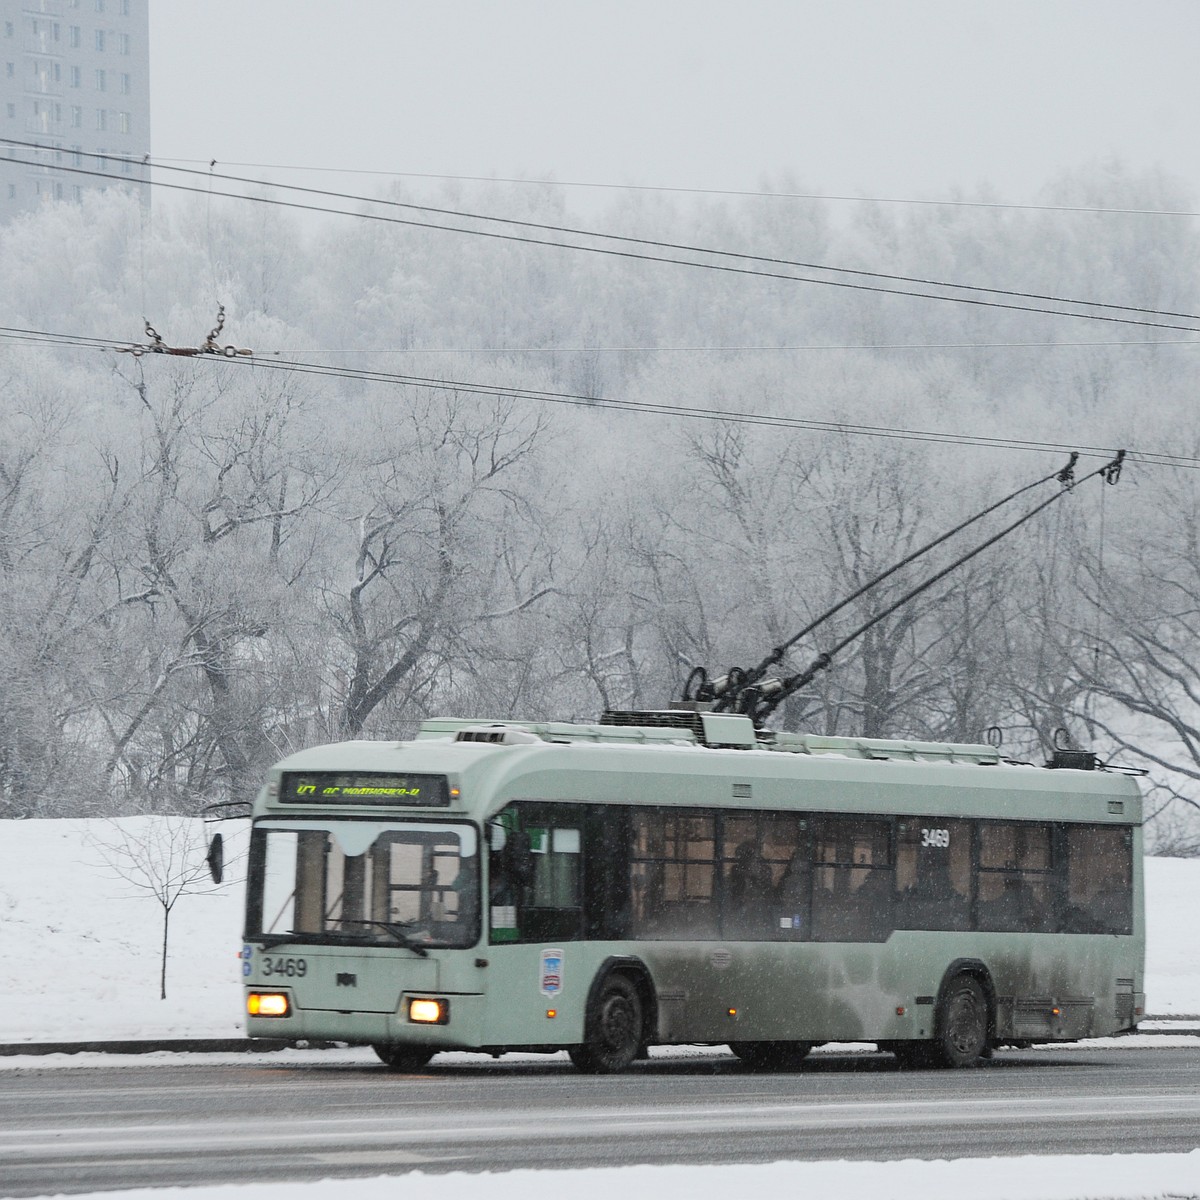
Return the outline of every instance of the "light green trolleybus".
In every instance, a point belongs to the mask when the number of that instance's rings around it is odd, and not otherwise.
[[[620,1072],[656,1044],[726,1044],[751,1067],[794,1066],[816,1043],[873,1042],[909,1065],[969,1066],[998,1046],[1066,1041],[1131,1031],[1143,1013],[1142,801],[1129,774],[1101,769],[1089,754],[1058,756],[1047,767],[1008,762],[991,746],[848,739],[757,731],[747,716],[669,710],[661,713],[607,713],[597,725],[435,719],[410,742],[348,742],[303,750],[277,764],[254,805],[243,969],[250,1036],[366,1043],[391,1067],[417,1070],[439,1051],[565,1051],[584,1071]]]

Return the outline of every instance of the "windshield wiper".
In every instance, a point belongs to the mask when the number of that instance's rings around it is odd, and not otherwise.
[[[249,939],[252,940],[258,940],[263,950],[269,950],[278,946],[296,942],[299,939],[295,933],[290,933],[279,935],[264,935],[257,939]]]
[[[338,923],[345,925],[354,925],[381,928],[391,935],[402,946],[421,956],[428,956],[428,950],[421,944],[415,941],[405,930],[413,924],[412,922],[390,922],[378,920],[362,920],[344,919]]]

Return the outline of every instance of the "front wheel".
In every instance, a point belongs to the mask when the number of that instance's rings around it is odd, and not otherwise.
[[[938,1009],[932,1050],[939,1065],[955,1068],[975,1066],[988,1049],[988,1005],[982,988],[976,979],[968,975],[958,975],[948,983]]]
[[[431,1059],[436,1051],[429,1048],[394,1044],[373,1044],[372,1048],[381,1061],[391,1070],[408,1072],[421,1070]]]
[[[594,1010],[589,1015],[583,1044],[569,1050],[569,1057],[577,1068],[588,1073],[606,1074],[619,1072],[627,1068],[639,1054],[643,1039],[643,1006],[637,986],[624,975],[612,975],[602,985]]]

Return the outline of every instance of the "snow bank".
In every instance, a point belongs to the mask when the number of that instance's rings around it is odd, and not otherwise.
[[[664,1196],[685,1196],[692,1200],[739,1200],[747,1196],[802,1197],[806,1200],[843,1200],[844,1196],[888,1200],[1071,1200],[1182,1200],[1196,1195],[1200,1177],[1200,1150],[1186,1154],[991,1158],[944,1161],[782,1163],[736,1166],[643,1166],[563,1172],[519,1170],[501,1174],[407,1174],[400,1178],[383,1177],[302,1184],[280,1183],[104,1192],[105,1200],[177,1197],[181,1200],[340,1200],[351,1186],[356,1200],[394,1200],[398,1193],[435,1195],[442,1200],[527,1200],[531,1196],[566,1193],[574,1200],[659,1200]]]

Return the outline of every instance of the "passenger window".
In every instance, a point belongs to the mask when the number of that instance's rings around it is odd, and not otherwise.
[[[820,941],[884,941],[891,928],[895,894],[895,877],[890,852],[890,822],[884,818],[828,817],[814,822],[814,839],[812,901],[812,937]]]
[[[779,814],[749,814],[724,817],[722,828],[722,936],[742,940],[800,940],[806,936],[809,924],[809,851],[805,822],[794,816]]]
[[[631,902],[631,936],[658,939],[719,937],[715,886],[715,819],[712,815],[636,810],[632,815],[632,860],[630,866]]]
[[[529,830],[532,876],[528,902],[536,907],[559,908],[577,907],[579,903],[581,834],[578,827],[556,827],[552,828],[536,828]]]
[[[979,828],[980,847],[978,889],[978,929],[988,931],[1054,932],[1058,927],[1051,867],[1051,826],[1046,823],[1024,822],[982,822]]]
[[[1132,835],[1127,829],[1110,827],[1086,827],[1068,826],[1066,832],[1067,858],[1067,907],[1064,922],[1065,931],[1084,933],[1132,934]]]
[[[548,807],[519,804],[508,808],[489,826],[491,850],[489,869],[490,937],[491,942],[573,940],[582,938],[582,814],[576,806]]]
[[[896,929],[963,930],[970,929],[971,827],[968,821],[932,817],[901,821],[898,825],[896,872],[897,896]]]

